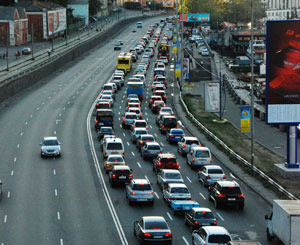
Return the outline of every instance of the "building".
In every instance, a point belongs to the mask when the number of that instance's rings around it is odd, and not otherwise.
[[[67,7],[73,9],[73,16],[75,17],[79,17],[84,18],[85,22],[85,25],[88,25],[89,23],[89,5],[88,0],[68,0],[68,2]]]
[[[269,1],[265,1],[267,20],[284,20],[289,19],[300,18],[300,0],[267,0]]]
[[[26,9],[28,20],[28,31],[31,36],[33,27],[33,31],[34,41],[38,41],[47,40],[53,37],[64,35],[67,25],[66,12],[66,8],[54,3],[50,2],[28,1],[20,1],[13,6],[18,7],[22,7]]]
[[[8,45],[11,46],[20,45],[28,42],[28,20],[26,12],[27,11],[23,8],[9,7],[1,7],[0,5],[0,45],[3,46],[7,45],[7,39],[8,41]]]

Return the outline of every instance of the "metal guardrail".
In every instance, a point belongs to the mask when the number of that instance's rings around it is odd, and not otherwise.
[[[270,184],[276,188],[282,193],[292,200],[298,200],[294,195],[289,192],[275,181],[264,173],[264,172],[260,170],[256,167],[251,165],[248,161],[243,158],[231,149],[221,140],[210,131],[194,117],[192,113],[188,110],[187,106],[183,100],[182,98],[182,94],[180,91],[180,100],[185,109],[185,110],[188,115],[196,124],[219,144],[229,153],[245,165],[251,169]]]

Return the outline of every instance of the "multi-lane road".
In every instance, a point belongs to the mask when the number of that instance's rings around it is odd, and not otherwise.
[[[155,192],[155,206],[129,206],[125,197],[125,190],[121,187],[112,189],[108,184],[108,177],[103,170],[103,159],[94,127],[93,104],[100,90],[102,84],[108,81],[116,65],[116,58],[119,52],[112,49],[115,41],[121,39],[125,41],[122,50],[126,51],[135,46],[136,42],[146,33],[147,27],[154,19],[144,21],[144,27],[133,33],[134,24],[125,28],[116,38],[56,72],[36,86],[9,100],[7,104],[0,112],[0,138],[2,142],[0,150],[1,157],[0,176],[4,184],[4,194],[0,207],[0,244],[138,244],[133,234],[133,221],[144,215],[160,215],[165,217],[171,227],[173,235],[173,244],[191,244],[191,232],[184,224],[182,217],[174,216],[170,209],[162,199],[162,193],[158,187],[150,161],[143,161],[135,146],[130,142],[130,132],[121,128],[120,118],[125,109],[126,91],[124,87],[117,94],[114,106],[115,118],[115,134],[124,141],[126,163],[133,169],[134,177],[150,179]],[[212,203],[207,200],[207,191],[197,180],[196,172],[191,170],[186,164],[185,158],[176,153],[176,146],[168,144],[164,136],[160,134],[155,122],[155,117],[148,108],[147,101],[151,94],[150,85],[152,81],[153,63],[148,72],[144,99],[142,103],[143,115],[150,125],[149,131],[162,144],[164,152],[175,152],[181,166],[180,170],[193,198],[203,206],[211,208],[217,216],[219,225],[225,226],[235,238],[257,240],[264,244],[268,244],[265,235],[265,222],[263,217],[269,210],[268,204],[245,185],[237,180],[240,184],[246,199],[244,212],[233,209],[215,210]],[[43,136],[57,135],[62,144],[62,157],[58,159],[41,159],[39,145]],[[171,105],[172,91],[171,75],[168,71],[169,80],[167,105]],[[236,178],[227,171],[228,179]],[[214,158],[216,164],[222,164]]]

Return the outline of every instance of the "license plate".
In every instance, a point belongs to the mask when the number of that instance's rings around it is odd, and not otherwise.
[[[229,201],[233,201],[237,199],[234,198],[228,198]]]
[[[187,210],[191,209],[187,206],[186,206],[182,209]]]
[[[210,226],[210,224],[208,223],[202,223],[203,226]]]
[[[126,176],[119,176],[119,179],[126,179]]]
[[[163,238],[163,236],[153,236],[153,238]]]
[[[136,199],[139,201],[147,201],[147,199]]]
[[[118,152],[111,152],[111,154],[118,154]]]

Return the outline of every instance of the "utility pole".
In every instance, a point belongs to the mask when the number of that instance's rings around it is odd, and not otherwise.
[[[181,71],[181,88],[183,85],[183,80],[184,82],[183,75],[183,0],[180,1],[181,7],[181,19],[182,17],[181,26],[180,41],[180,48],[181,46],[180,50],[181,56],[180,55]]]
[[[8,23],[7,30],[7,35],[6,50],[6,59],[7,67],[7,71],[9,71],[9,65],[8,58],[8,54],[9,40],[9,25]]]
[[[54,43],[53,32],[52,35],[52,53],[54,50]]]
[[[67,32],[67,25],[66,27],[65,34],[66,46],[68,45]]]
[[[251,0],[251,47],[250,45],[251,49],[251,105],[250,122],[251,140],[251,165],[253,168],[254,164],[254,79],[253,74],[254,70],[253,63],[253,0]]]
[[[31,48],[32,56],[32,60],[34,60],[34,56],[33,43],[34,39],[33,41],[34,35],[33,23],[32,22],[31,29]]]

